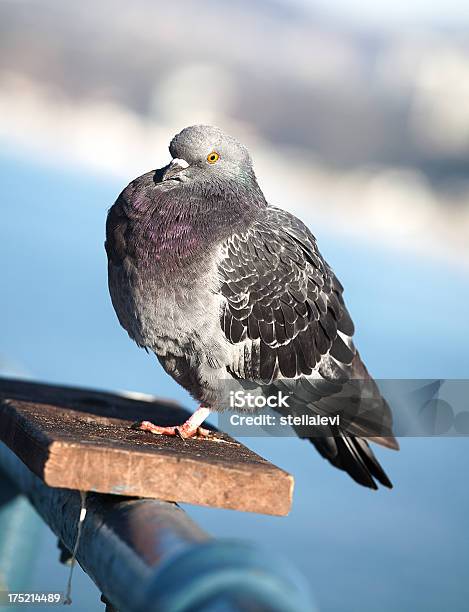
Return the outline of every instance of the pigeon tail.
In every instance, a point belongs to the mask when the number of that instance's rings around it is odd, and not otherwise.
[[[358,437],[346,435],[342,430],[338,429],[335,436],[319,437],[309,438],[310,442],[314,445],[320,454],[334,466],[346,472],[358,483],[362,485],[375,490],[378,488],[374,478],[383,485],[389,488],[394,487],[373,453],[366,440]]]

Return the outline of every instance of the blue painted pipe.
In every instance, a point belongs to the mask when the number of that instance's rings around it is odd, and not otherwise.
[[[287,561],[269,551],[262,551],[245,542],[212,539],[197,526],[177,504],[157,500],[125,498],[113,495],[87,494],[86,511],[76,558],[110,603],[120,612],[311,612],[315,609],[304,581]],[[6,446],[0,443],[0,467],[29,499],[36,510],[70,551],[75,546],[81,501],[78,491],[48,487],[23,464]]]
[[[150,609],[165,612],[182,612],[199,611],[208,612],[222,610],[261,610],[265,612],[307,612],[315,610],[308,589],[299,574],[282,558],[269,552],[257,549],[251,544],[239,541],[213,540],[190,548],[173,558],[159,569],[146,591],[142,595],[142,601],[136,607],[136,612],[146,612]]]

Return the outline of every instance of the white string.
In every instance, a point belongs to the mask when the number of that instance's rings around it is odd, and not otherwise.
[[[84,491],[80,491],[81,505],[80,513],[77,528],[77,535],[73,551],[71,560],[70,569],[66,590],[64,602],[65,605],[70,605],[72,602],[71,595],[71,591],[73,571],[75,564],[76,560],[76,556],[78,549],[81,536],[83,523],[85,519],[87,511],[85,505],[87,493]]]

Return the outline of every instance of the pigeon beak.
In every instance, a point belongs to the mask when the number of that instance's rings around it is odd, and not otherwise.
[[[178,158],[174,158],[170,163],[164,170],[162,180],[164,181],[176,178],[179,173],[183,170],[189,167],[189,164],[183,159]]]

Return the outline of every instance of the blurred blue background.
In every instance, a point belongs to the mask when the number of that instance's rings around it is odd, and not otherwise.
[[[154,358],[137,348],[118,325],[107,291],[104,227],[106,212],[124,185],[135,176],[168,161],[168,139],[188,123],[215,122],[247,143],[253,155],[258,177],[270,201],[301,216],[315,233],[322,251],[341,279],[357,329],[356,342],[371,372],[379,378],[467,378],[469,271],[469,105],[469,9],[455,0],[428,7],[426,3],[380,2],[248,2],[151,3],[143,0],[126,5],[105,1],[96,6],[86,1],[75,7],[48,2],[0,2],[0,255],[4,261],[0,306],[0,372],[64,384],[140,391],[173,398],[191,408],[195,404],[161,369]],[[246,538],[288,557],[306,576],[322,611],[467,611],[469,585],[467,580],[469,495],[466,476],[469,447],[466,439],[401,439],[401,452],[376,451],[396,487],[392,490],[365,490],[322,460],[308,444],[295,439],[248,438],[245,444],[296,476],[294,508],[286,519],[187,506],[188,513],[213,535]],[[37,562],[25,589],[64,591],[67,570],[59,565],[55,540],[44,526],[38,543]],[[82,572],[76,571],[72,610],[102,610],[97,590]]]

